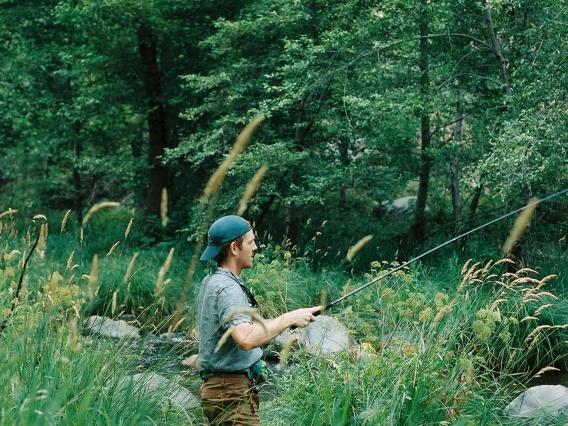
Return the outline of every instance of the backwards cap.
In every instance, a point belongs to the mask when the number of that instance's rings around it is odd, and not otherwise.
[[[204,261],[208,261],[215,258],[220,252],[225,243],[232,241],[245,234],[252,229],[246,220],[239,216],[232,215],[222,217],[214,222],[209,229],[208,234],[208,245],[201,257],[200,260]]]

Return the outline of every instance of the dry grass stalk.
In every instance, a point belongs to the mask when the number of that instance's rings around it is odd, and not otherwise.
[[[493,262],[491,259],[485,266],[482,271],[482,274],[485,275],[488,273],[492,266]]]
[[[120,206],[121,204],[117,202],[102,202],[95,205],[89,210],[87,214],[84,218],[82,222],[82,226],[86,225],[93,215],[100,210],[103,209]]]
[[[236,308],[231,311],[227,316],[227,317],[223,319],[222,324],[225,324],[229,322],[238,315],[243,314],[249,315],[252,319],[260,324],[264,330],[268,333],[265,322],[264,318],[259,314],[257,308]]]
[[[461,275],[464,275],[466,272],[468,268],[470,263],[471,263],[472,259],[468,259],[463,266],[460,272]]]
[[[538,371],[532,378],[539,378],[543,374],[550,371],[559,371],[561,370],[555,367],[547,366]]]
[[[96,291],[98,280],[98,257],[96,253],[93,257],[92,266],[91,272],[89,276],[89,281],[88,298],[91,302],[94,299]]]
[[[525,209],[521,212],[517,218],[511,231],[502,249],[503,254],[506,254],[510,252],[514,245],[528,226],[531,218],[535,210],[538,200],[537,198],[532,198],[529,202]]]
[[[78,333],[78,325],[77,318],[72,318],[70,321],[70,343],[69,345],[73,352],[79,352],[81,349],[81,343],[79,342]]]
[[[229,322],[236,316],[240,314],[245,314],[250,315],[253,320],[257,323],[261,325],[268,335],[268,330],[266,327],[265,321],[255,308],[236,308],[229,313],[227,317],[223,320],[222,324],[225,324]],[[220,349],[227,341],[232,331],[233,327],[230,327],[223,335],[219,341],[216,347],[214,352],[217,353]]]
[[[491,304],[489,309],[490,311],[494,311],[498,304],[503,303],[501,302],[506,302],[509,300],[505,299],[497,299]]]
[[[321,310],[320,314],[324,314],[324,310],[323,310],[327,303],[327,297],[328,295],[326,291],[324,290],[322,290],[320,300],[320,306],[322,306],[322,310]]]
[[[291,348],[293,345],[297,340],[297,339],[292,338],[285,342],[285,343],[281,352],[280,353],[280,358],[278,366],[282,369],[286,364],[287,359],[289,355]]]
[[[268,165],[264,164],[259,169],[247,185],[244,193],[242,197],[239,201],[239,207],[237,213],[240,217],[246,210],[247,204],[252,198],[256,192],[262,180],[268,169]]]
[[[45,251],[47,244],[46,239],[47,241],[47,224],[42,224],[40,225],[39,238],[38,243],[36,249],[40,252]]]
[[[160,269],[155,286],[156,290],[155,291],[155,297],[159,296],[163,290],[164,286],[164,280],[166,272],[163,266]]]
[[[538,272],[532,269],[528,268],[522,268],[516,272],[518,276],[519,275],[525,273],[525,274],[530,273],[537,275],[538,275]]]
[[[175,325],[171,326],[170,327],[168,331],[169,333],[174,332],[185,320],[185,316],[175,323]]]
[[[221,338],[218,343],[214,351],[216,354],[227,341],[231,335],[233,327],[228,328]]]
[[[68,210],[64,216],[61,226],[60,233],[61,235],[64,232],[65,228],[69,215],[71,212],[71,210]]]
[[[222,164],[216,170],[209,180],[205,188],[201,200],[205,200],[217,191],[217,190],[222,183],[225,177],[227,172],[239,154],[243,151],[256,128],[264,118],[263,116],[259,115],[252,120],[243,130],[239,135],[229,154]]]
[[[115,243],[114,244],[109,251],[106,256],[107,256],[107,257],[111,255],[115,249],[120,243],[120,241],[118,241]]]
[[[163,266],[166,272],[168,272],[170,268],[172,261],[175,248],[171,248],[168,254],[168,256]]]
[[[171,248],[169,252],[168,256],[164,264],[160,269],[156,283],[156,287],[155,296],[158,296],[163,291],[165,284],[164,280],[165,276],[169,269],[171,265],[173,257],[174,252],[175,248]]]
[[[126,239],[130,232],[133,222],[133,218],[131,218],[128,224],[125,232],[124,237]]]
[[[160,215],[162,223],[162,226],[165,228],[169,220],[168,215],[167,217],[168,211],[168,196],[167,189],[163,187],[161,197],[160,211]]]
[[[532,338],[532,341],[528,347],[528,349],[530,349],[538,343],[540,335],[537,335],[536,338],[533,338],[536,333],[544,329],[555,330],[568,328],[568,324],[563,324],[565,325],[557,325],[553,326],[549,325],[542,325],[535,328],[527,337],[524,342],[525,343],[531,340]]]
[[[534,337],[540,330],[547,329],[548,329],[554,326],[548,325],[542,325],[538,326],[525,338],[524,343],[526,343],[534,338]]]
[[[0,214],[0,220],[7,216],[10,216],[16,213],[19,210],[15,210],[10,208],[8,210],[1,213]]]
[[[346,260],[349,261],[353,260],[356,255],[373,237],[372,235],[369,235],[361,239],[354,245],[349,248],[346,256]]]
[[[116,311],[117,303],[117,295],[118,291],[115,291],[113,294],[112,298],[111,309],[111,314],[113,317]]]
[[[125,275],[123,281],[124,284],[127,284],[131,276],[134,266],[137,256],[138,258],[139,252],[136,252],[133,256],[130,261]]]
[[[523,318],[518,322],[521,322],[533,320],[538,320],[538,318],[534,316],[527,316]]]

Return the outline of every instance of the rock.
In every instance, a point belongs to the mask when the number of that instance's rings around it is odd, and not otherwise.
[[[289,340],[293,340],[292,347],[298,347],[303,348],[306,352],[315,356],[325,357],[348,350],[355,345],[355,341],[350,335],[346,327],[333,317],[322,315],[317,317],[316,321],[304,328],[291,331],[286,331],[275,339],[276,350],[280,351],[289,344]]]
[[[505,409],[505,413],[512,417],[519,417],[524,418],[542,416],[546,414],[550,416],[557,417],[568,416],[568,388],[561,385],[540,385],[528,389],[512,401]]]
[[[96,316],[90,316],[87,320],[84,327],[86,331],[96,334],[109,337],[118,338],[140,339],[139,330],[135,327],[128,325],[124,320],[115,321],[105,317]]]
[[[384,201],[380,204],[375,202],[372,213],[372,216],[378,219],[385,217],[396,219],[402,219],[411,217],[414,212],[416,204],[417,196],[408,196],[389,201]],[[430,208],[426,204],[425,212],[430,212]]]
[[[301,344],[306,350],[310,354],[318,356],[326,356],[345,351],[353,346],[355,343],[354,339],[349,335],[348,329],[335,318],[327,316],[318,316],[315,322],[311,323],[306,327],[301,330],[301,336],[300,340]]]
[[[198,408],[200,405],[199,399],[184,387],[175,382],[155,373],[140,373],[132,376],[128,376],[120,380],[117,385],[116,392],[126,394],[127,397],[134,398],[149,398],[156,399],[161,402],[167,401],[173,408],[187,410]]]

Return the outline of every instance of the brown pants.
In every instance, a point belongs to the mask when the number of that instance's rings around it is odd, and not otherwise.
[[[209,378],[200,387],[201,404],[208,419],[210,425],[229,426],[259,426],[260,422],[258,412],[260,401],[258,391],[251,384],[246,374],[229,373],[225,374],[216,373]]]

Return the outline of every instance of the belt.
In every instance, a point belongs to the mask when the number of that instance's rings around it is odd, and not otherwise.
[[[250,377],[248,372],[240,371],[231,372],[219,371],[214,371],[206,369],[202,369],[199,374],[202,380],[205,381],[214,376],[220,377],[227,376],[241,375],[246,377],[248,378]]]

